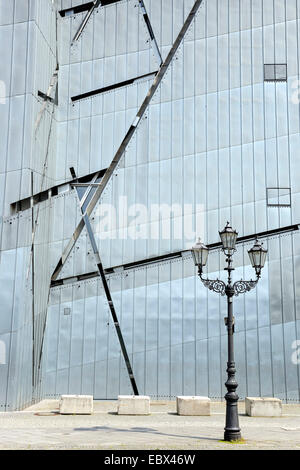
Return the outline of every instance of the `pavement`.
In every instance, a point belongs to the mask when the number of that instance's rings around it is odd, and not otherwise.
[[[245,416],[244,402],[239,403],[240,426],[242,430],[243,442],[233,444],[222,441],[225,418],[225,402],[211,402],[211,416],[200,417],[194,416],[177,416],[175,401],[159,401],[151,403],[151,414],[147,416],[117,416],[117,401],[94,401],[94,415],[59,415],[59,400],[43,400],[43,401],[20,412],[0,412],[0,449],[56,450],[83,449],[114,450],[222,450],[226,449],[235,450],[279,450],[300,450],[300,405],[283,405],[283,413],[281,418],[257,418]]]

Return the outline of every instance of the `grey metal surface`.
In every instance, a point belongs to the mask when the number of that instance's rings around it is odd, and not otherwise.
[[[0,285],[1,289],[0,350],[5,345],[5,364],[0,363],[0,404],[3,409],[17,409],[42,396],[54,396],[63,393],[93,393],[96,398],[115,398],[118,393],[130,393],[130,385],[99,279],[52,288],[48,299],[51,276],[76,229],[83,229],[59,274],[58,278],[68,278],[97,270],[75,192],[62,193],[11,217],[11,203],[72,179],[69,168],[73,167],[79,177],[107,168],[113,162],[105,191],[90,207],[91,222],[98,249],[106,268],[187,249],[195,241],[186,236],[143,240],[116,240],[112,233],[103,241],[97,213],[100,204],[118,205],[119,196],[127,196],[128,205],[190,204],[188,210],[194,222],[196,214],[202,214],[201,236],[208,244],[218,241],[218,231],[229,218],[241,236],[300,223],[299,142],[299,52],[298,35],[299,9],[296,1],[257,0],[252,2],[205,0],[179,44],[175,41],[196,2],[192,0],[143,0],[155,39],[154,43],[143,17],[144,11],[134,0],[126,0],[95,9],[76,44],[70,44],[85,14],[62,18],[55,11],[77,5],[85,1],[13,0],[0,3],[0,35],[2,47],[0,69],[1,90],[0,101],[0,226],[1,234]],[[156,397],[168,397],[180,394],[196,394],[223,397],[224,391],[226,353],[225,304],[217,297],[204,291],[195,274],[191,258],[187,257],[110,275],[109,283],[140,392]],[[269,250],[268,262],[256,290],[235,300],[237,364],[240,396],[250,395],[277,396],[286,400],[299,400],[299,365],[296,342],[300,339],[299,313],[300,239],[298,232],[271,237],[265,242]],[[169,68],[155,85],[152,99],[144,101],[151,86],[149,82],[139,83],[71,105],[72,96],[157,70],[159,55],[165,60],[171,52]],[[291,207],[267,207],[266,188],[291,188]],[[264,65],[269,63],[287,64],[287,83],[264,83]],[[251,243],[239,246],[235,258],[237,279],[254,277],[246,255]],[[38,90],[46,94],[58,61],[58,107],[38,98]],[[211,253],[208,270],[211,277],[220,275],[222,256],[217,252]],[[117,153],[132,122],[135,126],[130,145]],[[169,220],[174,230],[178,216],[171,214],[160,218],[159,229]],[[159,220],[155,214],[139,225],[148,230]],[[126,223],[118,220],[117,229],[126,229]],[[35,136],[34,127],[40,115],[41,119]],[[34,264],[29,256],[34,244]]]
[[[224,301],[201,287],[200,282],[188,272],[184,274],[184,266],[190,259],[180,259],[163,263],[159,266],[146,266],[126,272],[109,276],[109,283],[117,310],[120,314],[121,327],[132,362],[139,390],[156,398],[163,397],[173,397],[179,394],[202,394],[220,398],[224,393],[227,339],[223,318],[226,314]],[[240,396],[278,396],[284,400],[299,401],[299,366],[291,358],[295,350],[293,344],[299,334],[299,327],[295,320],[275,325],[271,325],[268,285],[268,276],[273,269],[270,261],[264,271],[262,288],[235,300],[234,311],[236,322],[236,356]],[[99,280],[91,280],[69,286],[53,288],[51,296],[52,309],[58,305],[57,293],[67,291],[69,299],[77,297],[71,308],[74,319],[79,305],[81,313],[78,334],[70,341],[85,341],[89,338],[89,354],[86,358],[79,352],[76,371],[82,387],[93,387],[95,398],[111,398],[129,387],[121,367],[121,353],[109,318],[103,297],[94,297],[100,285]],[[50,309],[48,318],[50,330],[47,334],[47,342],[52,348],[46,354],[55,371],[58,366],[53,364],[53,333],[58,327],[59,318]],[[91,362],[95,367],[95,375],[84,372]],[[243,267],[237,267],[234,275],[239,279],[243,271]],[[69,343],[64,328],[62,333],[66,347]],[[61,321],[65,321],[62,305],[59,309]],[[250,245],[243,245],[239,249],[242,255]],[[47,367],[48,358],[45,365],[45,376],[52,373]],[[63,389],[67,394],[73,390],[72,385]],[[223,275],[218,272],[210,272],[210,277]],[[78,366],[86,378],[79,378]],[[84,348],[77,343],[76,354]],[[248,265],[245,270],[245,278],[251,270]],[[94,343],[102,345],[100,350],[94,348]],[[280,240],[289,239],[291,235],[284,235]],[[76,373],[70,362],[70,373]],[[88,300],[87,286],[92,291]],[[176,274],[179,269],[181,278],[176,279]],[[70,339],[71,332],[69,327],[68,334]],[[297,233],[292,237],[300,237]]]

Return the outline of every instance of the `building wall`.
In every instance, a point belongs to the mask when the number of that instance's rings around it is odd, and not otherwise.
[[[50,273],[47,264],[49,249],[47,234],[50,228],[49,211],[45,208],[36,207],[13,215],[14,211],[11,204],[46,189],[55,183],[55,124],[51,105],[44,108],[37,91],[47,92],[53,74],[56,68],[56,12],[51,1],[40,1],[14,0],[9,2],[0,1],[0,15],[1,57],[0,74],[3,93],[0,107],[1,133],[0,204],[1,208],[0,229],[1,251],[0,277],[1,281],[1,318],[0,334],[4,352],[0,365],[1,383],[0,402],[3,409],[12,409],[21,408],[30,403],[35,396],[39,396],[37,377],[37,358],[32,358],[41,347],[41,337],[48,300]],[[32,244],[36,245],[32,251]],[[41,112],[41,118],[37,124]]]
[[[205,289],[196,275],[191,256],[113,274],[108,279],[140,393],[146,393],[155,398],[168,398],[183,394],[190,395],[196,394],[217,398],[224,397],[227,354],[227,333],[223,318],[227,316],[225,299]],[[270,256],[257,289],[234,299],[236,364],[239,396],[272,396],[295,401],[299,400],[299,381],[298,368],[295,362],[296,341],[299,336],[299,313],[295,304],[295,294],[299,280],[299,270],[293,268],[291,248],[299,246],[299,234],[276,237],[268,242]],[[99,399],[115,398],[119,394],[132,392],[112,320],[105,299],[101,281],[93,279],[52,289],[48,316],[46,394],[51,397],[64,393],[88,393]],[[246,252],[252,243],[240,245],[236,255],[237,259],[235,277],[248,279],[253,278],[253,270],[247,265]],[[217,250],[210,254],[210,266],[216,265],[216,272],[209,271],[209,277],[224,277],[217,267],[224,263],[224,255]],[[287,257],[279,258],[279,249],[289,252]],[[71,315],[64,315],[65,309],[70,309]]]
[[[224,396],[226,357],[225,300],[206,290],[198,278],[188,252],[198,234],[208,245],[218,242],[218,232],[229,219],[241,237],[299,224],[299,104],[298,100],[300,4],[295,0],[203,0],[176,50],[176,40],[196,1],[188,0],[143,0],[153,30],[152,38],[144,16],[145,11],[137,1],[125,0],[96,8],[78,40],[72,41],[87,12],[63,17],[57,12],[85,1],[40,1],[18,2],[25,8],[2,6],[0,34],[12,37],[21,29],[28,32],[27,61],[15,45],[12,56],[20,54],[25,64],[13,61],[7,47],[5,63],[11,65],[12,77],[29,76],[20,86],[11,80],[2,114],[7,130],[3,175],[2,233],[0,277],[5,314],[0,332],[9,352],[7,363],[0,366],[4,386],[0,400],[5,409],[22,407],[32,399],[66,393],[93,393],[95,398],[116,398],[119,393],[131,393],[130,383],[100,278],[79,281],[74,277],[97,271],[97,259],[86,228],[76,235],[82,216],[76,190],[71,188],[71,167],[79,178],[109,167],[134,122],[137,126],[90,217],[95,242],[104,268],[119,267],[107,278],[139,390],[155,398],[197,393],[217,398]],[[262,238],[269,251],[267,263],[257,289],[235,299],[237,368],[240,396],[276,396],[289,400],[299,400],[299,362],[297,354],[299,335],[299,235],[297,230]],[[57,195],[13,215],[12,203],[58,185]],[[236,279],[254,277],[246,254],[252,242],[239,244],[235,257]],[[144,76],[160,69],[160,61],[171,57],[170,63],[141,119],[139,112],[155,78]],[[267,188],[290,188],[291,207],[268,207]],[[264,82],[264,64],[287,64],[287,82]],[[211,252],[207,271],[210,278],[223,276],[224,257],[217,248]],[[46,93],[58,64],[58,104],[44,103],[36,92]],[[138,82],[73,102],[72,97],[141,76]],[[147,259],[181,251],[184,256],[147,265]],[[27,102],[20,119],[9,121],[21,99]],[[54,287],[50,288],[51,276],[60,259],[63,264]],[[62,254],[75,233],[74,246],[66,260]],[[146,264],[122,271],[122,265],[143,260]],[[149,209],[157,205],[168,209],[160,214]],[[102,220],[113,207],[115,219]],[[165,237],[164,228],[170,223],[170,234]]]

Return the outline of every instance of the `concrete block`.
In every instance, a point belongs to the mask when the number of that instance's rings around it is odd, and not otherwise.
[[[177,412],[178,415],[189,416],[210,416],[210,404],[211,400],[207,397],[195,396],[179,396],[176,398]]]
[[[245,397],[245,408],[247,416],[258,417],[278,417],[282,415],[282,403],[280,399],[275,398],[253,397]]]
[[[62,395],[60,399],[60,414],[89,414],[89,415],[93,413],[93,395]]]
[[[118,398],[118,415],[150,415],[150,396],[119,395]]]

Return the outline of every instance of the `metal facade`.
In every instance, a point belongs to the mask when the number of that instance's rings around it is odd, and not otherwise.
[[[194,242],[184,228],[200,219],[199,234],[208,245],[218,242],[218,232],[229,219],[242,237],[260,234],[270,253],[257,289],[235,300],[237,376],[239,396],[272,396],[299,402],[300,376],[300,232],[294,228],[300,225],[300,149],[299,88],[300,58],[299,40],[300,0],[121,0],[102,6],[99,1],[84,24],[88,10],[63,16],[59,12],[88,2],[77,0],[0,0],[0,208],[0,261],[0,405],[4,410],[19,409],[38,399],[68,393],[91,393],[97,399],[116,398],[118,394],[133,393],[98,267],[102,263],[139,392],[157,398],[196,394],[219,398],[224,396],[227,338],[224,323],[226,300],[206,291],[198,278],[188,250]],[[255,276],[246,255],[252,241],[240,243],[235,257],[236,279]],[[223,256],[218,247],[209,253],[208,276],[222,277]],[[106,207],[116,207],[116,226],[101,226],[101,210]],[[99,181],[87,199],[86,207],[79,204],[82,194],[76,185],[84,180],[86,184]],[[119,198],[125,198],[127,207],[140,208],[139,217],[124,218]],[[142,212],[154,205],[174,208],[173,212]],[[278,65],[282,75],[266,75],[266,65]],[[74,97],[104,88],[103,92],[73,101]],[[86,208],[91,230],[82,218]],[[170,226],[170,237],[162,236],[165,227]],[[282,233],[277,229],[294,226]]]

